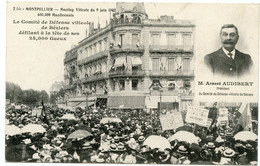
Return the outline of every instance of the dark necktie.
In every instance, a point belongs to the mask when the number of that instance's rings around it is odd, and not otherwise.
[[[228,54],[230,59],[233,60],[232,56],[234,55],[230,52]]]

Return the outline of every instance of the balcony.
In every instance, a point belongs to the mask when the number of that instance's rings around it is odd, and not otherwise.
[[[143,70],[116,70],[114,71],[110,71],[109,73],[109,77],[122,77],[126,76],[137,77],[143,76],[145,75],[145,71]]]
[[[110,53],[112,54],[121,53],[126,53],[130,52],[137,53],[143,53],[144,51],[144,46],[142,45],[139,46],[135,45],[121,45],[123,46],[114,45],[113,48],[110,49]]]
[[[193,52],[193,45],[150,45],[149,50],[151,52]]]
[[[182,93],[181,94],[181,99],[184,100],[190,100],[194,99],[194,93],[184,92]]]
[[[92,82],[105,79],[108,78],[107,73],[101,73],[101,74],[89,76],[85,78],[80,79],[80,83],[85,83]]]
[[[163,70],[165,71],[150,71],[150,76],[155,77],[170,77],[175,76],[179,77],[184,76],[194,76],[194,70],[186,70],[176,71],[178,70],[172,71],[167,71]]]
[[[107,51],[102,51],[100,52],[99,52],[95,54],[90,56],[83,59],[78,62],[78,65],[81,65],[89,63],[95,61],[99,59],[104,58],[108,56],[107,53]]]
[[[68,56],[64,59],[64,65],[66,63],[77,59],[77,54],[73,54]]]

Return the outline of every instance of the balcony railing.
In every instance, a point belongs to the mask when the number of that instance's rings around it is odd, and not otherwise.
[[[177,71],[179,70],[171,71],[165,71],[167,70],[159,71],[152,71],[154,70],[150,71],[150,76],[157,76],[155,77],[164,76],[194,76],[194,70],[181,70]]]
[[[152,96],[161,96],[159,95],[166,96],[178,96],[179,92],[178,90],[171,90],[165,89],[161,92],[160,92],[157,90],[152,90],[151,93]]]
[[[92,82],[100,80],[105,79],[108,77],[107,74],[108,73],[102,73],[100,74],[89,76],[85,78],[80,79],[80,83],[85,83]]]
[[[149,51],[152,52],[193,52],[193,45],[150,45]]]
[[[143,70],[117,70],[113,71],[110,71],[109,73],[109,77],[114,77],[129,76],[143,76],[145,75],[145,71]]]
[[[144,52],[144,46],[142,45],[136,46],[138,45],[121,45],[123,46],[114,45],[113,48],[110,48],[110,53],[112,54],[124,52],[140,52],[140,53]]]
[[[169,20],[153,19],[145,19],[144,21],[143,19],[143,24],[151,24],[155,25],[158,24],[162,24],[166,25],[167,24],[174,25],[189,26],[195,26],[195,25],[194,21],[190,20]]]
[[[64,59],[64,63],[66,63],[70,61],[78,59],[77,58],[77,54],[72,54],[74,55],[71,55],[67,57]]]
[[[81,65],[86,64],[99,59],[109,56],[107,55],[107,51],[102,51],[100,52],[99,52],[95,54],[90,56],[83,59],[78,62],[78,65]]]

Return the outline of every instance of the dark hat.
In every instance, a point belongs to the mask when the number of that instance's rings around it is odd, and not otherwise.
[[[151,151],[151,148],[150,147],[145,145],[146,146],[142,146],[140,152],[141,153],[147,153]]]
[[[140,149],[140,147],[135,144],[129,144],[128,146],[131,150],[135,151],[139,151]]]
[[[210,142],[214,141],[214,136],[212,135],[208,135],[206,138],[207,143],[208,142]]]

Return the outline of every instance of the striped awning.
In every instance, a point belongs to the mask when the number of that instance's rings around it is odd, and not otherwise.
[[[137,66],[142,65],[142,61],[140,57],[134,56],[135,57],[131,57],[131,60],[132,66]]]
[[[121,66],[126,65],[126,57],[117,57],[115,60],[114,66],[115,68],[118,67],[123,67]]]
[[[107,104],[109,108],[113,108],[128,109],[143,109],[145,105],[145,97],[143,96],[109,96],[108,98],[108,102]]]

